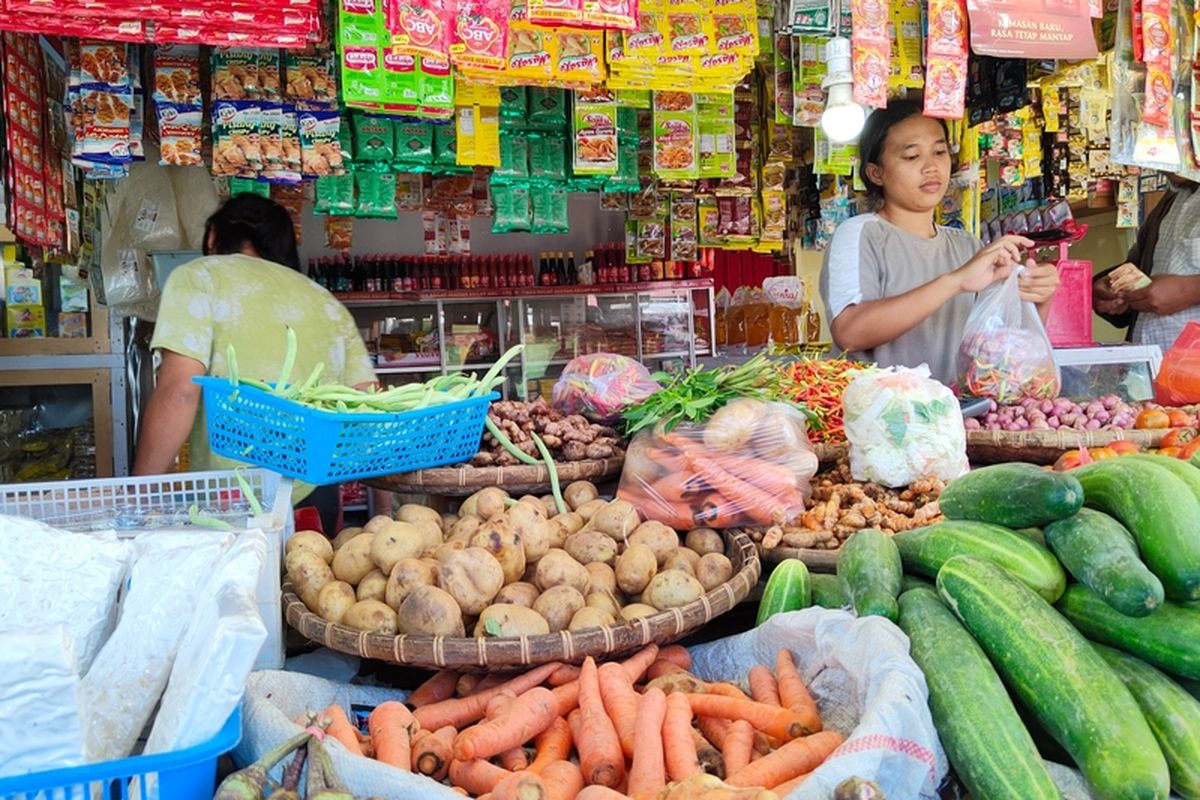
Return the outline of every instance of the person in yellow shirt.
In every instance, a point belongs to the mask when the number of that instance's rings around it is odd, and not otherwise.
[[[374,371],[351,314],[336,298],[301,273],[291,217],[283,207],[258,195],[242,194],[229,199],[207,222],[203,257],[176,268],[165,285],[151,347],[162,356],[156,387],[147,405],[137,443],[133,473],[139,475],[162,474],[169,469],[185,440],[189,442],[192,470],[230,469],[239,463],[211,453],[196,376],[228,376],[227,351],[232,344],[241,375],[267,381],[277,381],[286,351],[286,330],[293,327],[298,343],[293,376],[307,377],[319,362],[325,365],[322,381],[364,388],[376,382]],[[335,533],[337,486],[315,488],[298,482],[292,498],[299,505],[316,505],[327,533]]]

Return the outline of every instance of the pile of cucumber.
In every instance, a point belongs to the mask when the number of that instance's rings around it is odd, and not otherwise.
[[[927,675],[932,716],[953,766],[975,800],[1038,800],[1061,797],[1044,766],[1032,734],[1048,734],[1075,761],[1097,799],[1108,800],[1166,799],[1171,791],[1185,800],[1200,800],[1200,492],[1200,467],[1168,457],[1130,456],[1094,463],[1063,474],[1027,464],[1003,464],[977,469],[949,484],[939,500],[946,522],[890,536],[866,529],[850,537],[839,554],[836,575],[809,574],[802,561],[788,560],[773,570],[759,607],[760,623],[774,613],[816,605],[887,617],[910,637],[912,657]],[[1017,711],[1018,703],[1031,723],[1029,729]]]

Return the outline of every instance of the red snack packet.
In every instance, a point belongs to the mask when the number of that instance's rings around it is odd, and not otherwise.
[[[453,12],[448,0],[385,0],[386,26],[392,37],[392,46],[400,53],[416,56],[448,60],[450,51],[450,38]]]
[[[459,5],[455,19],[450,48],[451,61],[457,66],[480,69],[501,70],[505,67],[508,32],[508,21],[510,5],[506,0],[463,0]]]
[[[583,20],[583,0],[528,0],[528,18],[531,24],[545,26],[559,26],[578,27]]]

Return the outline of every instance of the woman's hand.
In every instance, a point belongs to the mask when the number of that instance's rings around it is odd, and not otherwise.
[[[1060,278],[1056,267],[1052,264],[1043,262],[1037,263],[1031,259],[1026,262],[1025,268],[1018,282],[1021,299],[1040,306],[1051,301],[1060,282]]]
[[[964,293],[975,293],[981,291],[997,281],[1007,278],[1014,266],[1021,263],[1022,251],[1035,245],[1032,241],[1020,235],[1006,235],[994,241],[982,249],[969,261],[952,274],[958,282],[958,291]]]

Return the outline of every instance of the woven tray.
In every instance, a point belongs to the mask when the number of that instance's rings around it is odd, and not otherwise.
[[[503,467],[487,467],[437,468],[371,478],[363,481],[367,485],[383,490],[401,493],[446,496],[468,496],[485,487],[497,486],[513,494],[541,493],[550,489],[549,473],[544,466],[516,465]],[[571,462],[555,462],[561,484],[579,480],[601,480],[619,474],[623,466],[624,456],[606,459]]]
[[[745,533],[737,532],[727,537],[726,550],[736,571],[731,579],[690,604],[620,625],[531,637],[485,638],[429,637],[369,633],[330,623],[308,609],[298,598],[289,580],[281,587],[286,619],[290,625],[311,641],[341,652],[413,667],[475,671],[514,669],[555,661],[580,664],[586,657],[613,658],[630,653],[650,643],[666,644],[677,640],[731,609],[748,596],[761,575],[761,565],[755,545]]]
[[[1073,430],[1026,431],[1014,432],[995,430],[967,431],[967,454],[971,463],[980,464],[1023,461],[1039,464],[1052,464],[1063,452],[1081,447],[1102,447],[1116,440],[1128,440],[1143,448],[1157,447],[1170,429],[1141,430],[1135,429],[1077,431]]]
[[[841,549],[818,549],[779,547],[768,549],[762,548],[761,545],[755,545],[764,564],[774,565],[791,558],[799,559],[808,567],[810,571],[822,573],[836,573],[836,560]]]

